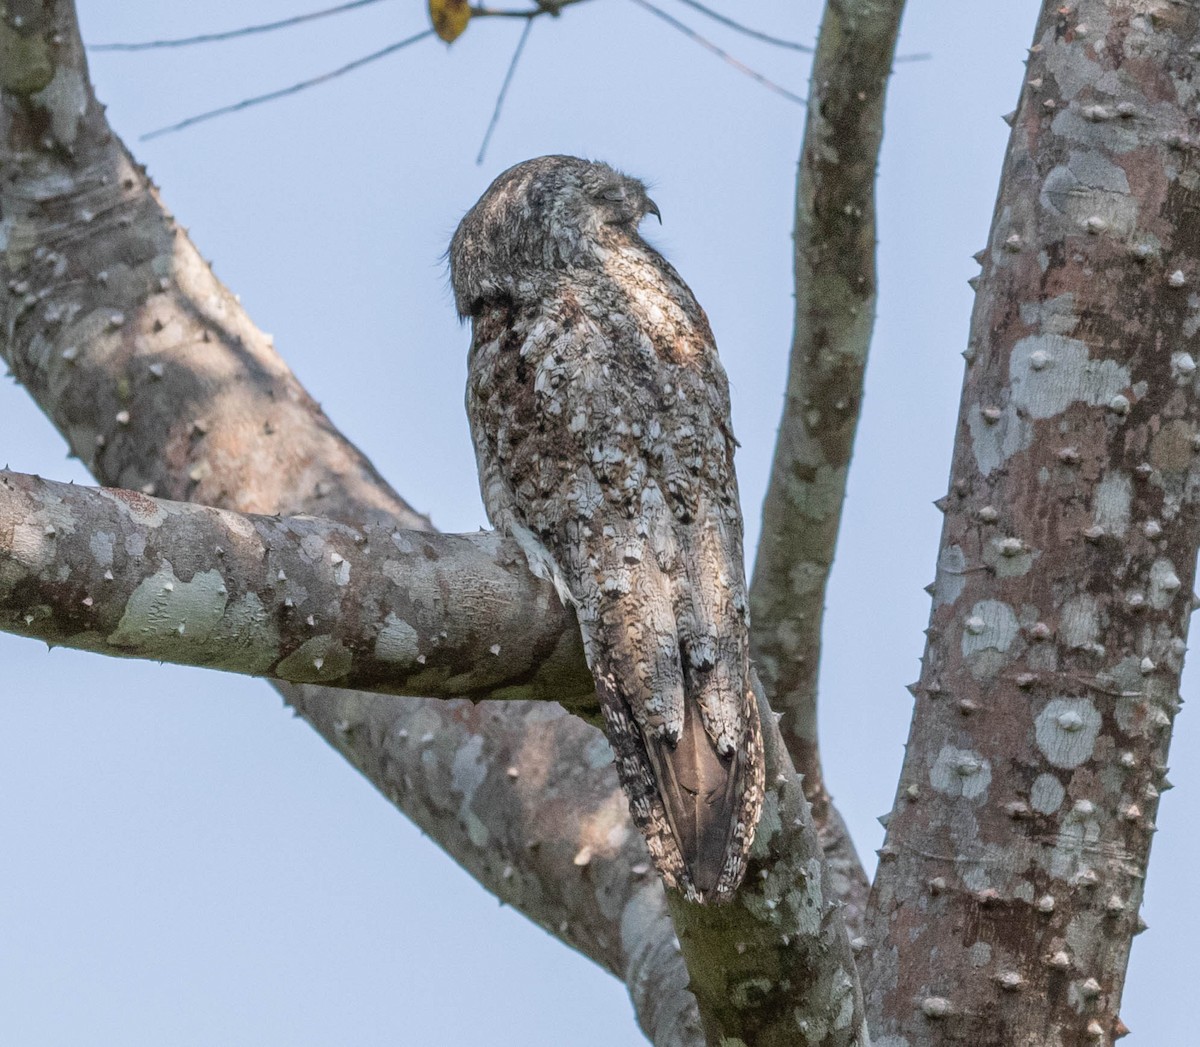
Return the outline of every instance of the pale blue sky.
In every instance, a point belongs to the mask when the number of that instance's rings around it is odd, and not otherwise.
[[[535,154],[564,151],[605,159],[651,181],[665,222],[650,232],[707,308],[731,379],[749,548],[756,539],[791,330],[790,226],[802,110],[753,84],[625,0],[595,0],[535,26],[484,166],[473,161],[520,26],[477,23],[451,49],[432,40],[319,89],[141,145],[138,133],[341,64],[424,27],[424,5],[392,1],[300,29],[180,52],[93,56],[93,76],[114,124],[160,184],[166,201],[326,410],[416,507],[449,531],[484,525],[462,402],[467,332],[456,323],[440,256],[459,217],[500,169]],[[481,891],[255,680],[75,654],[0,635],[0,1037],[5,1047],[380,1047],[401,1044],[577,1047],[641,1043],[622,986]],[[1037,7],[1035,0],[912,0],[900,51],[933,53],[930,62],[900,65],[891,89],[880,185],[881,297],[866,403],[828,611],[822,717],[829,782],[867,859],[882,838],[875,817],[890,808],[922,645],[940,519],[930,503],[945,490],[971,298],[972,253],[984,245],[1008,131],[999,116],[1015,106]],[[1124,1012],[1134,1047],[1192,1043],[1190,942],[1200,934],[1192,883],[1200,735],[1186,711],[1177,726],[1172,778],[1180,788],[1163,799],[1145,913],[1152,931],[1136,940]],[[210,0],[206,4],[80,0],[86,38],[95,43],[206,32],[307,11],[321,0]],[[0,463],[61,479],[87,479],[22,390],[0,385]],[[704,25],[714,40],[804,94],[809,61]],[[777,34],[812,41],[820,4],[763,0],[746,17]],[[672,14],[702,24],[676,0],[659,0]]]

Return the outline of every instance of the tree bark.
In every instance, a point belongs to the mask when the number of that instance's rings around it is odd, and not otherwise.
[[[906,758],[871,900],[864,978],[875,1042],[891,1045],[1095,1045],[1125,1034],[1117,1011],[1141,897],[1183,662],[1200,523],[1200,409],[1192,339],[1200,325],[1200,246],[1194,75],[1200,15],[1191,4],[1090,0],[1064,7],[1056,0],[1042,8],[1004,172],[975,308],[932,615]]]
[[[574,615],[561,604],[552,586],[533,578],[516,543],[489,532],[457,536],[371,525],[361,529],[312,517],[264,517],[150,498],[133,491],[83,488],[0,471],[0,629],[95,653],[209,667],[279,680],[409,696],[552,700],[593,718],[599,714]]]
[[[359,529],[310,517],[264,517],[161,500],[125,490],[96,490],[0,471],[0,628],[95,652],[205,666],[281,680],[390,694],[414,692],[472,696],[575,695],[577,708],[595,715],[594,696],[573,622],[548,584],[535,582],[515,544],[492,535],[447,536],[375,526]],[[768,785],[747,882],[728,906],[699,906],[668,896],[710,1042],[790,1043],[799,1029],[829,1047],[867,1047],[861,995],[836,892],[799,781],[776,729],[765,731]],[[475,801],[509,803],[520,779],[532,771],[527,756],[477,761],[478,781],[464,772],[471,748],[441,754],[440,730],[419,735],[374,719],[353,694],[333,702],[344,711],[332,724],[332,736],[343,750],[357,737],[384,757],[364,769],[397,802],[414,791],[413,775],[420,772],[428,791],[459,816]],[[636,853],[641,840],[628,824],[622,795],[575,830],[572,867],[604,866],[628,842]],[[489,843],[488,823],[474,814],[467,833],[480,848]],[[458,706],[451,714],[477,731],[489,720]],[[613,754],[598,737],[591,761],[607,767]],[[397,775],[394,765],[414,750],[422,763]],[[546,786],[545,753],[534,758],[535,785]],[[452,771],[445,781],[429,782],[444,761]],[[761,714],[772,726],[775,720],[760,691]],[[518,867],[507,862],[499,879],[514,879]],[[644,859],[630,868],[637,877],[650,873]],[[568,764],[558,772],[569,783]]]
[[[854,438],[861,410],[863,382],[876,305],[875,185],[886,91],[904,0],[832,0],[826,6],[812,72],[796,199],[795,260],[796,308],[786,396],[763,513],[762,534],[750,592],[753,658],[772,706],[783,715],[779,726],[804,784],[853,934],[860,933],[869,884],[847,829],[827,790],[818,752],[817,687],[826,588],[833,561]]]

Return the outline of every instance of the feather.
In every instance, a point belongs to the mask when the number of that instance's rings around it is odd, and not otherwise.
[[[680,847],[689,878],[702,897],[712,895],[720,881],[737,822],[737,787],[741,769],[736,751],[722,759],[704,728],[695,703],[687,701],[684,706],[684,722],[679,742],[672,744],[661,736],[648,739],[647,750],[663,800],[666,818]]]

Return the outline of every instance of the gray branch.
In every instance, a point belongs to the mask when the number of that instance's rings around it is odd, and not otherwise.
[[[593,714],[594,696],[573,618],[559,604],[551,585],[533,581],[515,544],[492,535],[448,536],[376,526],[362,530],[310,517],[266,517],[160,500],[124,490],[91,489],[0,471],[0,628],[107,655],[147,658],[374,693],[485,697],[578,695],[580,707]],[[834,885],[800,785],[777,730],[767,732],[768,789],[747,883],[731,904],[717,908],[668,899],[711,1042],[758,1042],[796,1033],[798,1009],[828,1047],[866,1047],[862,1000]],[[348,694],[332,727],[337,744],[361,735],[379,756],[367,772],[399,799],[414,790],[413,772],[428,780],[427,756],[445,745],[433,729],[419,735],[374,718],[361,694]],[[508,802],[522,776],[543,777],[543,767],[521,755],[486,761],[469,748],[444,752],[450,771],[444,787],[485,803]],[[573,835],[578,849],[568,855],[574,868],[603,867],[618,843],[639,844],[618,792]],[[608,764],[612,756],[599,738],[589,743],[590,761]],[[415,753],[422,763],[398,775],[390,764]],[[791,990],[762,992],[765,971]],[[517,878],[517,866],[508,862],[498,870],[501,881]],[[644,860],[630,870],[654,883]],[[759,691],[762,716],[774,718]],[[454,715],[475,717],[459,706]]]
[[[551,585],[533,580],[515,543],[493,535],[447,536],[376,525],[361,529],[311,517],[265,517],[161,500],[125,490],[91,489],[0,471],[0,629],[112,656],[138,657],[376,693],[506,698],[576,696],[576,710],[594,714],[594,695],[574,619],[559,603]],[[811,1027],[825,1028],[824,1044],[865,1047],[862,1001],[832,873],[825,863],[800,784],[777,731],[767,728],[768,789],[747,882],[733,903],[719,908],[692,905],[672,896],[671,908],[711,1042],[794,1034],[799,1010]],[[298,706],[335,706],[331,740],[344,750],[372,755],[364,771],[397,802],[414,793],[418,773],[430,798],[463,795],[448,807],[461,814],[463,802],[508,803],[523,777],[532,773],[534,788],[546,785],[541,745],[531,766],[525,754],[505,755],[503,762],[448,746],[439,722],[415,737],[409,727],[396,727],[389,707],[355,692],[331,700],[327,692],[303,690]],[[628,844],[638,858],[629,871],[653,886],[638,837],[627,823],[623,795],[612,792],[571,835],[573,850],[558,849],[574,868],[607,867],[617,846]],[[518,867],[512,860],[495,869],[495,852],[477,868],[482,877],[516,880]],[[607,766],[612,756],[601,738],[589,740],[587,762]],[[531,712],[527,720],[566,726],[560,714]],[[766,971],[778,982],[778,991],[762,992]],[[476,720],[476,714],[456,705],[451,716]],[[760,691],[761,715],[775,723]],[[464,754],[479,780],[464,775]],[[480,818],[467,829],[488,832]],[[555,932],[569,936],[570,921]]]
[[[875,185],[887,82],[904,4],[903,0],[830,0],[826,7],[813,66],[797,190],[795,244],[795,326],[786,396],[763,514],[762,532],[752,583],[753,657],[773,707],[784,714],[780,727],[799,772],[846,905],[846,920],[858,931],[865,910],[868,882],[844,823],[831,802],[822,772],[817,733],[817,686],[825,594],[839,531],[849,464],[862,401],[863,380],[875,313]]]
[[[593,683],[584,660],[577,624],[549,584],[533,578],[517,545],[490,532],[461,536],[401,530],[380,524],[359,528],[311,517],[265,517],[161,500],[125,490],[91,489],[0,471],[0,629],[95,653],[201,666],[280,680],[408,696],[557,700],[578,712],[597,716]]]
[[[1118,1012],[1143,887],[1184,660],[1200,526],[1200,385],[1191,341],[1196,328],[1200,274],[1194,73],[1200,26],[1194,4],[1046,0],[1038,23],[978,286],[928,639],[902,774],[872,897],[864,977],[872,1029],[884,1042],[931,1045],[1111,1044],[1126,1032]]]
[[[0,77],[0,215],[0,354],[101,484],[252,513],[311,514],[352,525],[428,528],[331,424],[159,202],[156,190],[113,134],[92,94],[72,3],[60,0],[42,5],[17,28],[10,25]],[[306,685],[279,685],[287,701],[361,772],[489,890],[626,982],[647,1037],[661,1047],[697,1047],[703,1040],[661,886],[651,875],[641,838],[632,828],[602,734],[546,702],[481,704],[384,697]]]
[[[4,359],[98,478],[107,485],[249,513],[318,514],[330,523],[261,522],[229,548],[247,556],[317,535],[312,592],[328,594],[324,621],[314,610],[312,628],[329,627],[326,654],[306,650],[299,660],[319,675],[347,663],[333,642],[332,619],[348,612],[327,583],[353,561],[356,534],[368,539],[358,554],[385,556],[394,528],[427,528],[331,425],[164,210],[152,188],[107,126],[91,93],[72,8],[60,0],[9,33],[0,116],[0,196],[5,236],[0,304]],[[380,696],[307,684],[280,685],[288,701],[379,788],[489,889],[626,981],[643,1027],[656,1044],[689,1047],[704,1042],[660,884],[652,875],[600,733],[548,703],[512,701],[500,705]],[[759,832],[756,877],[735,906],[676,913],[710,1030],[756,1030],[777,1039],[803,1031],[810,1043],[862,1044],[862,1004],[835,893],[773,717],[765,725],[774,767],[768,819]],[[213,565],[202,555],[159,558],[151,575],[126,570],[127,595],[109,638],[170,634],[180,590],[213,599],[193,587]],[[216,597],[276,599],[275,611],[298,599],[269,591],[269,561],[212,582]],[[117,602],[66,587],[60,597],[81,607],[55,626],[64,634],[89,633],[86,615],[117,615]],[[130,523],[138,511],[196,522],[176,506],[111,493],[97,496]],[[493,636],[456,638],[476,652],[469,672],[483,685],[496,666]],[[543,664],[560,666],[577,694],[578,662],[571,638]],[[9,592],[21,622],[43,605],[39,592]],[[562,610],[547,604],[538,635],[563,638]],[[475,592],[485,591],[498,563],[474,549],[481,561]],[[52,519],[29,554],[45,568],[45,540],[60,538]],[[9,478],[9,490],[37,500],[36,484]],[[244,519],[201,510],[233,534]],[[140,592],[144,604],[123,635],[119,626]],[[418,630],[417,659],[422,635],[432,636],[436,606]],[[104,583],[82,570],[90,550],[79,553],[80,581]],[[503,581],[536,595],[532,579]],[[338,643],[355,653],[352,628]],[[376,608],[354,613],[379,621]]]

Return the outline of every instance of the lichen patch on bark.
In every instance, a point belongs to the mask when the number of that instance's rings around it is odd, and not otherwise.
[[[176,644],[178,638],[185,635],[200,643],[208,640],[225,612],[228,594],[221,574],[215,570],[199,573],[186,582],[179,578],[169,562],[163,562],[155,573],[147,577],[128,598],[125,611],[116,629],[108,637],[109,643],[147,656]]]

